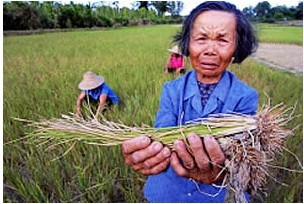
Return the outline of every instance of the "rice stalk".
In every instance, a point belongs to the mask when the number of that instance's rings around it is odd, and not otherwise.
[[[142,127],[135,126],[133,127],[125,125],[121,122],[115,122],[109,121],[104,118],[100,120],[85,120],[77,117],[73,114],[64,115],[60,118],[48,119],[43,119],[39,121],[27,121],[23,119],[16,120],[26,121],[35,130],[26,139],[38,145],[48,146],[48,150],[65,143],[72,143],[71,147],[64,153],[64,155],[70,151],[74,146],[76,142],[81,142],[89,145],[108,146],[121,145],[124,141],[135,137],[144,135],[149,137],[153,140],[158,141],[169,147],[174,151],[173,144],[177,139],[186,140],[185,136],[192,132],[196,133],[202,137],[206,135],[212,135],[217,139],[226,157],[226,160],[223,169],[226,173],[227,178],[223,184],[227,186],[226,202],[247,202],[244,193],[246,191],[253,195],[267,192],[267,177],[272,178],[271,173],[268,168],[274,159],[277,153],[281,153],[285,149],[284,145],[287,137],[292,135],[292,130],[286,128],[287,123],[293,119],[293,111],[289,114],[290,110],[280,104],[274,107],[266,106],[254,116],[234,113],[228,114],[219,114],[211,115],[207,118],[202,118],[188,122],[186,125],[182,126],[162,128]]]

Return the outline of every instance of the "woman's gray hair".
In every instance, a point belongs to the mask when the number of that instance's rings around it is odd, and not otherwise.
[[[241,11],[237,9],[235,5],[224,1],[207,1],[197,6],[197,7],[192,10],[190,14],[185,20],[183,24],[182,30],[175,35],[173,41],[178,44],[181,51],[184,56],[189,56],[189,47],[190,35],[193,23],[198,15],[205,11],[215,10],[218,11],[223,11],[234,14],[236,19],[237,44],[235,52],[233,56],[234,59],[232,63],[240,63],[251,54],[257,50],[258,44],[254,31],[249,21]]]

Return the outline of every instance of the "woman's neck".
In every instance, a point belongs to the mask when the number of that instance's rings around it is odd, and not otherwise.
[[[217,76],[210,76],[199,74],[197,72],[197,80],[202,83],[205,84],[211,84],[218,83],[220,81],[222,74],[221,74]]]

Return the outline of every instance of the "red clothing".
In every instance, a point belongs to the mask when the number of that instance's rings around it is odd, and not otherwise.
[[[178,54],[172,54],[170,58],[170,68],[177,69],[183,67],[183,56]]]

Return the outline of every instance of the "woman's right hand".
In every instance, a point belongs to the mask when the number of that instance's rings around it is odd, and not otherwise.
[[[76,118],[82,118],[82,115],[80,109],[77,109],[75,114]]]
[[[170,161],[171,152],[169,148],[164,146],[160,142],[154,141],[152,142],[150,138],[145,136],[141,136],[123,142],[122,147],[122,154],[124,158],[126,164],[131,167],[137,172],[139,172],[145,175],[150,175],[157,174],[161,172],[167,168]]]

